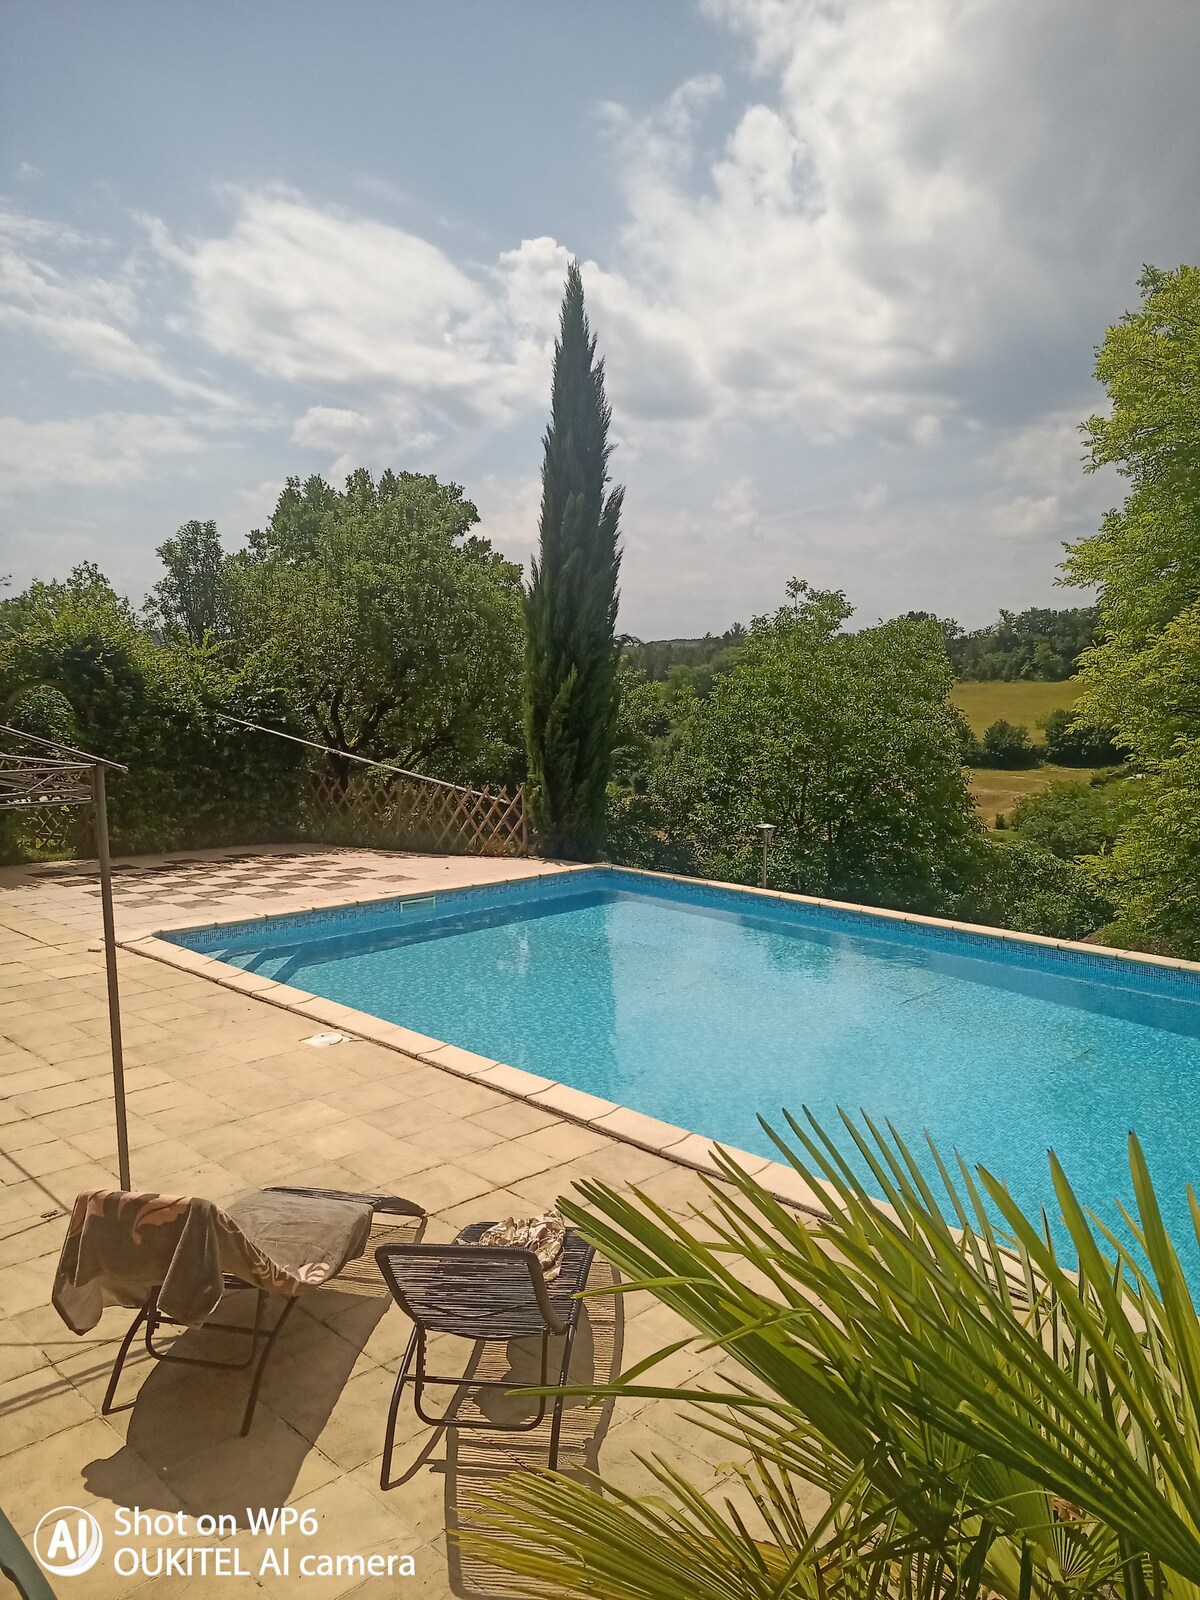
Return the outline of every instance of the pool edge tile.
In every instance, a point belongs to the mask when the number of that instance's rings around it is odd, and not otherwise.
[[[802,1209],[816,1216],[828,1216],[828,1208],[819,1194],[789,1165],[772,1160],[761,1170],[753,1174],[755,1182],[770,1192],[785,1204]]]
[[[453,1044],[446,1043],[436,1044],[432,1048],[421,1051],[420,1058],[428,1064],[443,1068],[459,1076],[484,1082],[498,1064],[493,1058],[488,1058]]]
[[[446,1047],[445,1042],[392,1022],[383,1022],[376,1035],[380,1042],[399,1049],[410,1055],[424,1059],[433,1053]]]
[[[616,1110],[598,1118],[589,1119],[590,1125],[600,1132],[614,1134],[655,1153],[664,1153],[687,1138],[690,1131],[626,1107],[618,1106]]]
[[[760,1179],[764,1169],[776,1165],[769,1159],[697,1133],[690,1133],[680,1143],[668,1148],[672,1159],[687,1163],[710,1175],[722,1175],[713,1153],[720,1149],[750,1176]]]
[[[368,1030],[375,1019],[366,1014],[331,1000],[319,998],[296,1008],[306,1016],[325,1023],[337,1029],[344,1029],[360,1033]]]
[[[619,1104],[560,1082],[552,1082],[548,1088],[544,1088],[530,1096],[531,1103],[546,1107],[573,1120],[598,1127],[598,1119],[620,1108]]]
[[[551,1089],[555,1086],[554,1080],[504,1063],[493,1063],[488,1071],[479,1075],[478,1081],[491,1086],[501,1087],[523,1099],[530,1099],[536,1094]]]

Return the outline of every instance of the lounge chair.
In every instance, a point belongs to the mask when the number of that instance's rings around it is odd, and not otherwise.
[[[429,1426],[489,1428],[507,1432],[525,1432],[537,1427],[545,1417],[547,1396],[541,1396],[533,1420],[514,1424],[496,1424],[489,1420],[461,1420],[456,1415],[430,1416],[422,1405],[425,1384],[512,1390],[516,1386],[504,1380],[432,1375],[426,1369],[426,1338],[430,1332],[444,1332],[480,1343],[541,1335],[539,1387],[548,1384],[549,1336],[563,1336],[564,1344],[556,1384],[565,1384],[583,1303],[578,1296],[587,1280],[595,1250],[569,1228],[566,1233],[558,1278],[548,1284],[535,1251],[517,1247],[482,1245],[476,1241],[494,1224],[480,1223],[463,1230],[452,1244],[382,1243],[374,1255],[392,1295],[414,1324],[393,1392],[386,1427],[380,1487],[389,1485],[396,1421],[404,1386],[412,1382],[416,1415]],[[554,1399],[549,1456],[551,1471],[557,1467],[563,1407],[562,1395]]]
[[[77,1196],[56,1273],[52,1301],[65,1323],[80,1336],[96,1325],[106,1305],[137,1307],[137,1314],[120,1345],[101,1409],[110,1412],[122,1369],[138,1329],[145,1327],[145,1349],[156,1360],[235,1370],[254,1368],[241,1431],[249,1433],[268,1357],[301,1294],[333,1282],[368,1247],[376,1214],[423,1217],[423,1208],[401,1197],[323,1189],[282,1187],[251,1192],[224,1209],[202,1198],[113,1191],[88,1191]],[[162,1325],[214,1329],[249,1340],[249,1350],[243,1360],[215,1360],[155,1348],[154,1333]],[[226,1291],[245,1287],[257,1290],[252,1326],[211,1319]],[[263,1323],[268,1297],[281,1296],[286,1303],[272,1325]]]

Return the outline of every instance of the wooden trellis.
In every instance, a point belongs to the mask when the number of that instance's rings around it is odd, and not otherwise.
[[[337,762],[338,771],[325,762],[310,769],[304,801],[304,825],[309,837],[320,842],[445,853],[516,857],[528,853],[528,838],[523,789],[475,789],[348,753],[221,713],[221,720],[294,742]]]
[[[523,794],[434,785],[427,781],[386,771],[357,773],[344,783],[323,767],[310,773],[306,823],[313,836],[339,842],[446,853],[496,856],[523,855],[527,847]]]
[[[18,846],[27,855],[34,858],[79,856],[87,853],[90,840],[86,816],[61,805],[46,802],[17,812]],[[2,790],[4,773],[0,770],[0,790]]]

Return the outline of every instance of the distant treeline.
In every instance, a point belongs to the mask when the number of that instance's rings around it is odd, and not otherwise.
[[[641,641],[627,635],[623,642],[623,657],[627,665],[656,682],[690,682],[700,699],[707,698],[714,677],[734,665],[744,645],[748,629],[737,623],[720,636],[709,634],[701,638]]]
[[[936,620],[944,631],[949,658],[956,678],[963,681],[1018,680],[1063,681],[1075,675],[1081,653],[1095,642],[1099,611],[1094,606],[1061,609],[1033,608],[1017,613],[1002,609],[996,623],[973,631],[964,630],[954,619],[937,617],[932,612],[906,612],[905,620]],[[714,677],[734,665],[744,646],[747,629],[737,622],[723,634],[699,638],[646,641],[626,638],[623,654],[627,664],[653,681],[692,685],[699,699],[707,698]]]
[[[1019,680],[1063,681],[1075,675],[1081,653],[1096,642],[1099,614],[1096,606],[1063,609],[1033,608],[1017,613],[1002,609],[996,623],[968,633],[953,619],[936,618],[945,632],[949,657],[957,679],[964,681]],[[910,619],[927,620],[931,613],[908,612]]]

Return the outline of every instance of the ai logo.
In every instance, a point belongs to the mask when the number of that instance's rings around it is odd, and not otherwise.
[[[34,1535],[34,1550],[38,1560],[47,1571],[58,1576],[75,1576],[88,1571],[100,1558],[103,1540],[102,1531],[96,1518],[82,1508],[66,1506],[52,1509],[40,1520]]]

